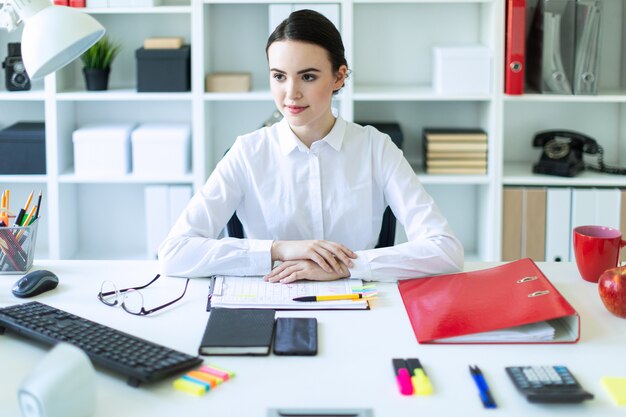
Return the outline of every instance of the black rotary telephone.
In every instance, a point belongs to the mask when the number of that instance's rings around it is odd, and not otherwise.
[[[611,174],[626,175],[626,169],[606,166],[603,160],[603,148],[593,139],[579,132],[563,130],[551,130],[538,132],[533,139],[533,146],[538,147],[544,147],[539,161],[533,167],[533,172],[535,173],[569,177],[573,177],[586,168],[590,170]],[[583,153],[597,155],[597,166],[592,166],[584,163],[583,158]]]

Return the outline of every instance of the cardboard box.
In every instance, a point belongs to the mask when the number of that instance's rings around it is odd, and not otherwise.
[[[4,175],[25,174],[46,174],[45,126],[44,122],[19,122],[0,130],[0,174]]]
[[[479,45],[470,45],[468,46],[439,46],[433,47],[433,87],[438,94],[489,94],[491,90],[491,52],[489,48]]]
[[[251,73],[211,73],[206,76],[206,92],[246,92],[251,90]]]
[[[144,41],[144,49],[177,49],[182,47],[184,43],[184,37],[153,37],[151,38],[146,38]]]
[[[133,174],[144,176],[184,175],[190,171],[190,146],[191,130],[189,125],[183,124],[152,123],[139,125],[131,134]]]
[[[74,157],[74,166],[76,175],[92,176],[97,175],[124,175],[131,171],[131,154],[130,135],[135,126],[135,123],[121,123],[119,124],[102,124],[85,126],[73,131]]]
[[[150,49],[140,48],[136,50],[137,66],[137,92],[181,92],[190,90],[190,45],[185,45],[177,49]]]

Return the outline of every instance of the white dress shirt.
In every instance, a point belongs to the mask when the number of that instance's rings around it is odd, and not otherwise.
[[[297,240],[322,239],[340,243],[355,251],[358,256],[350,270],[351,278],[385,281],[458,271],[463,266],[463,248],[432,199],[426,192],[406,159],[389,137],[370,126],[363,127],[338,117],[329,134],[308,148],[294,134],[285,120],[240,137],[218,164],[203,187],[195,194],[159,249],[161,272],[168,275],[194,277],[217,275],[264,275],[272,271],[271,247],[273,240]],[[374,249],[380,232],[383,213],[388,204],[405,229],[409,242],[385,248]],[[246,239],[218,237],[235,210],[243,225]]]

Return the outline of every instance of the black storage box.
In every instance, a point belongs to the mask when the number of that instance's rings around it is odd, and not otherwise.
[[[0,130],[0,174],[4,175],[25,174],[46,174],[45,128],[44,122],[19,122]]]
[[[190,91],[190,45],[185,45],[177,49],[150,49],[140,48],[136,50],[137,66],[137,92],[173,92]]]

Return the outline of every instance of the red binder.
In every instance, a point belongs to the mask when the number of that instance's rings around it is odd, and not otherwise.
[[[524,87],[525,61],[525,45],[526,23],[526,0],[507,0],[506,19],[506,34],[505,57],[505,93],[512,95],[519,95],[523,94]]]
[[[531,259],[525,258],[489,269],[399,281],[399,290],[418,342],[423,343],[576,343],[580,338],[580,320],[576,311],[556,289]],[[509,330],[523,325],[539,328],[532,331],[494,335],[494,331]],[[542,339],[536,337],[551,329],[555,330],[554,338]]]

